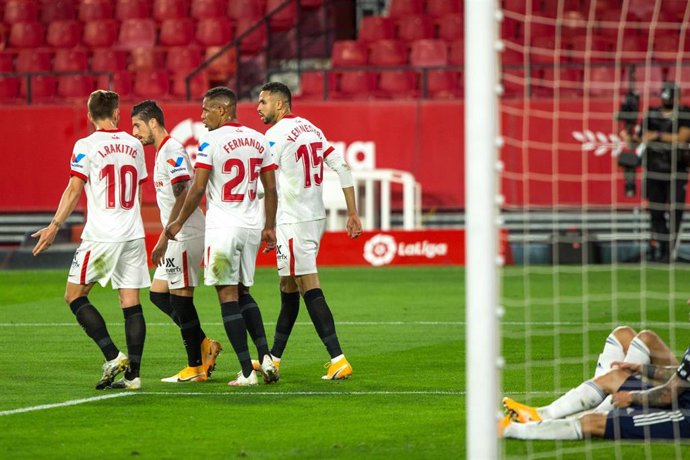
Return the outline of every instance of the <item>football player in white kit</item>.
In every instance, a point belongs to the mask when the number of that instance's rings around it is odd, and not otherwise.
[[[199,285],[200,265],[203,257],[205,220],[200,208],[196,208],[174,241],[169,241],[163,230],[152,252],[152,262],[157,266],[150,291],[150,300],[179,326],[187,355],[188,365],[174,376],[162,379],[163,383],[198,382],[207,380],[214,368],[216,359],[222,348],[218,342],[207,337],[201,327],[197,311],[193,302],[194,288]],[[145,145],[154,145],[156,149],[153,176],[157,202],[163,227],[175,220],[187,194],[188,185],[193,175],[192,166],[184,146],[170,137],[165,127],[163,111],[155,101],[147,100],[134,106],[131,111],[133,135]]]
[[[254,280],[256,257],[261,241],[266,241],[266,252],[275,248],[275,220],[277,197],[274,171],[276,167],[271,157],[267,141],[263,135],[238,123],[236,119],[236,96],[229,88],[215,87],[206,92],[202,105],[202,121],[210,132],[201,137],[196,163],[196,174],[178,218],[166,227],[167,235],[172,240],[180,231],[182,226],[198,206],[204,193],[207,193],[205,270],[205,285],[216,285],[225,330],[243,368],[229,384],[233,386],[257,385],[258,381],[248,350],[246,332],[250,333],[259,353],[260,367],[265,381],[269,382],[278,380],[277,371],[270,356],[260,310],[248,291]],[[266,219],[263,224],[257,192],[259,178],[265,191],[264,203]]]
[[[331,360],[326,366],[329,371],[321,378],[328,380],[348,378],[352,373],[352,367],[343,354],[336,332],[333,316],[320,287],[316,262],[320,241],[325,229],[326,215],[322,195],[323,163],[338,173],[347,206],[346,231],[351,238],[357,238],[363,230],[357,212],[352,176],[341,154],[335,151],[319,128],[307,120],[291,113],[291,93],[287,86],[278,82],[264,84],[259,96],[258,113],[265,124],[273,125],[266,133],[275,161],[278,166],[277,183],[279,198],[277,221],[277,264],[280,277],[281,309],[276,327],[274,342],[271,352],[278,367],[299,310],[299,298],[301,293],[312,321],[319,336],[329,352]]]
[[[101,350],[106,360],[101,378],[95,389],[118,388],[137,390],[142,386],[139,374],[146,332],[145,322],[140,301],[139,290],[150,286],[140,206],[141,183],[147,179],[143,146],[137,139],[117,128],[120,115],[118,94],[112,91],[96,90],[88,99],[88,118],[97,131],[76,142],[71,157],[71,176],[51,224],[31,235],[40,238],[32,251],[34,255],[40,254],[51,246],[59,229],[77,205],[83,189],[87,198],[87,219],[82,235],[82,242],[75,254],[68,276],[65,298],[80,325]],[[111,339],[104,320],[87,296],[96,282],[105,287],[108,281],[119,291],[120,304],[124,314],[128,356],[119,351]],[[124,378],[114,382],[114,377],[125,370]]]

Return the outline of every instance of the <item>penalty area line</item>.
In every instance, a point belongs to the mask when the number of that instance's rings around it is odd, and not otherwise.
[[[109,399],[130,396],[136,394],[132,392],[127,393],[117,393],[106,395],[75,400],[65,401],[60,403],[46,404],[15,409],[10,410],[0,411],[0,416],[4,416],[35,411],[38,411],[56,408],[80,405]]]

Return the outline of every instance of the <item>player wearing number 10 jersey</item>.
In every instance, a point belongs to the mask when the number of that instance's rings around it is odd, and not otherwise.
[[[51,224],[31,235],[40,239],[32,252],[37,256],[52,244],[59,228],[73,211],[84,189],[86,193],[88,213],[80,247],[76,251],[69,273],[65,298],[83,329],[100,348],[106,360],[101,380],[96,385],[97,389],[113,388],[140,389],[139,371],[146,330],[138,289],[150,286],[144,241],[144,231],[140,209],[141,183],[147,179],[143,145],[135,137],[117,129],[119,118],[119,96],[115,92],[99,90],[91,94],[88,101],[88,119],[98,131],[76,142],[71,158],[71,177]],[[125,319],[125,332],[129,358],[119,351],[109,335],[103,318],[87,297],[96,281],[105,287],[108,281],[118,292]],[[123,379],[113,383],[114,377],[122,371],[126,371]]]
[[[168,237],[173,238],[198,206],[204,192],[207,193],[205,272],[205,285],[216,285],[225,329],[243,370],[229,384],[233,386],[245,386],[258,384],[248,349],[246,336],[247,330],[256,344],[263,365],[262,370],[266,381],[277,381],[276,370],[270,357],[262,319],[257,304],[248,292],[248,288],[253,285],[257,252],[262,240],[266,241],[268,250],[275,248],[275,220],[277,201],[275,181],[275,165],[271,157],[268,144],[263,135],[238,123],[236,119],[236,96],[230,89],[223,87],[211,88],[205,95],[202,104],[202,121],[210,132],[201,138],[197,156],[195,177],[177,219],[166,227]],[[265,192],[264,202],[266,218],[262,223],[257,193],[258,179],[262,182]]]
[[[348,378],[352,373],[352,368],[343,353],[337,336],[333,317],[320,286],[316,262],[320,241],[325,229],[325,210],[322,195],[322,183],[324,162],[338,174],[346,202],[348,214],[346,228],[349,236],[354,239],[361,234],[361,223],[357,214],[352,175],[341,154],[336,152],[319,129],[309,121],[291,113],[291,93],[287,86],[278,82],[271,82],[263,86],[259,98],[258,113],[264,123],[274,125],[266,132],[278,170],[277,264],[280,277],[281,309],[277,323],[274,342],[271,353],[278,364],[298,314],[301,293],[314,326],[331,357],[331,362],[326,365],[328,372],[321,378],[328,380]]]

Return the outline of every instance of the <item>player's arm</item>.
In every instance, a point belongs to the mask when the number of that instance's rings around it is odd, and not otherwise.
[[[265,170],[260,173],[260,178],[264,191],[264,198],[265,220],[264,228],[262,232],[262,241],[266,241],[266,246],[263,251],[265,253],[269,252],[275,248],[277,242],[275,230],[276,226],[276,214],[278,201],[275,174],[275,168]]]
[[[171,185],[173,193],[175,198],[175,202],[171,211],[166,227],[176,220],[181,210],[187,195],[188,185],[189,180],[183,180]],[[159,237],[159,239],[154,248],[151,255],[152,264],[159,265],[167,250],[168,239],[165,228],[164,228]]]
[[[660,382],[667,382],[676,371],[677,366],[661,366],[657,365],[628,362],[615,361],[610,366],[621,369],[629,372],[633,375],[642,375],[651,380],[654,380]]]
[[[669,406],[675,401],[677,401],[678,396],[690,388],[690,384],[674,373],[668,381],[663,384],[644,391],[635,391],[631,392],[631,405],[654,407],[665,407]]]
[[[175,220],[168,224],[165,231],[166,237],[173,240],[175,236],[180,231],[183,225],[200,204],[207,187],[211,172],[211,170],[203,167],[198,167],[191,185],[187,193],[178,215]]]
[[[32,252],[34,256],[38,255],[47,249],[53,243],[58,231],[67,218],[71,215],[78,202],[85,184],[84,180],[76,176],[72,176],[66,188],[63,193],[56,212],[50,224],[46,227],[37,231],[30,236],[35,237],[40,237]]]
[[[340,154],[335,152],[331,146],[324,153],[324,159],[327,165],[338,174],[340,184],[345,198],[347,209],[347,215],[346,230],[350,238],[356,238],[362,233],[362,225],[358,215],[354,190],[354,181],[349,167]]]

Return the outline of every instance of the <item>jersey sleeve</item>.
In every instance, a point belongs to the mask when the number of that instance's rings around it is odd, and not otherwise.
[[[690,383],[690,348],[688,348],[685,353],[679,366],[676,372],[677,376],[686,382]]]
[[[70,176],[74,176],[78,177],[88,183],[88,165],[89,161],[87,153],[89,151],[89,147],[83,139],[81,139],[75,143],[71,157],[70,170]]]
[[[278,167],[274,159],[274,157],[270,149],[269,142],[265,137],[264,140],[264,149],[262,161],[261,168],[260,172],[264,172],[277,169]]]
[[[349,167],[345,161],[341,152],[335,150],[331,144],[323,138],[324,152],[324,160],[327,165],[338,174],[341,188],[346,188],[354,185],[354,180]]]
[[[275,129],[273,127],[267,131],[265,135],[274,164],[275,163],[276,167],[280,166],[281,153],[282,149],[282,144],[279,140],[279,136]]]
[[[213,170],[213,155],[215,148],[214,143],[205,136],[201,138],[199,147],[197,155],[195,167],[204,169]]]
[[[191,174],[187,166],[189,163],[186,161],[187,153],[181,145],[174,148],[166,150],[164,161],[171,184],[175,184],[184,181],[189,181],[191,178]]]
[[[147,166],[146,165],[144,149],[142,144],[138,142],[137,149],[137,157],[139,164],[140,173],[139,178],[139,184],[145,183],[148,178]]]

